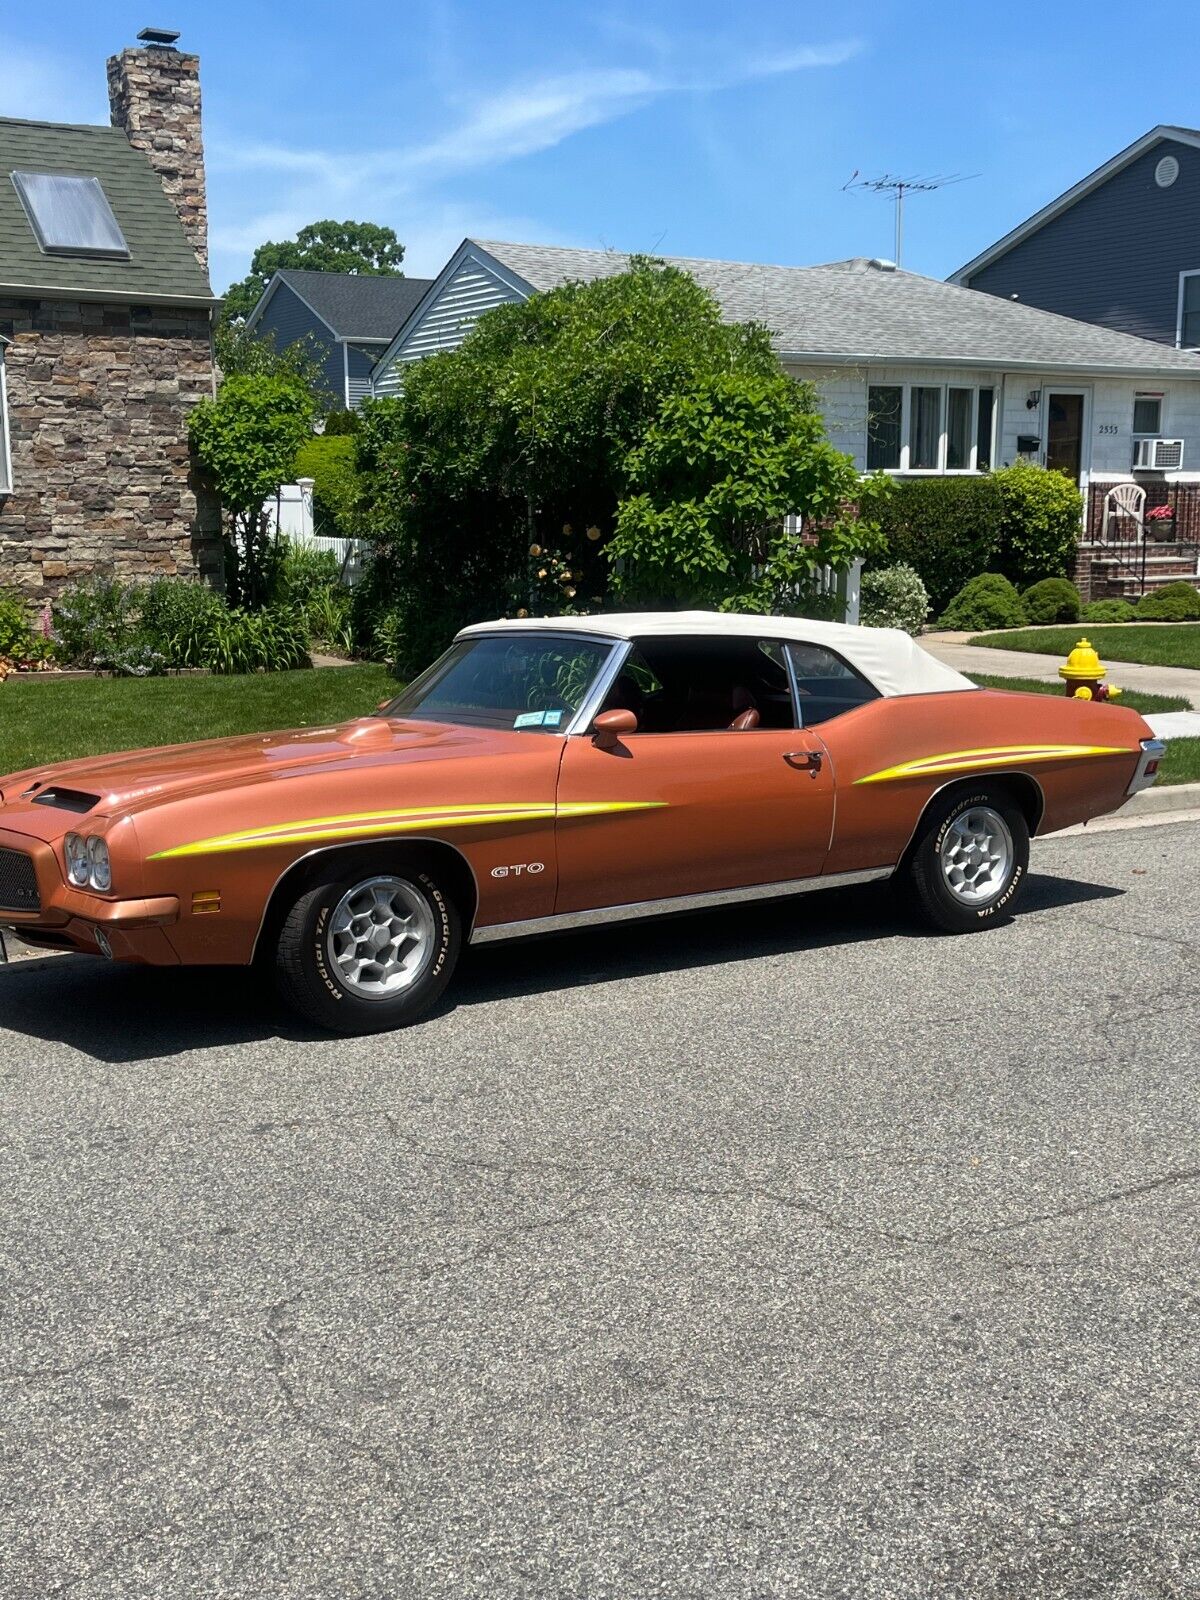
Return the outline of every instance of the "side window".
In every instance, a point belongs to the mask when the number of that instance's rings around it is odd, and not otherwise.
[[[801,726],[813,726],[879,697],[878,691],[841,658],[823,646],[805,642],[789,642],[786,647],[795,681]]]
[[[638,640],[607,697],[603,708],[633,710],[641,733],[671,733],[792,728],[794,723],[787,669],[781,646],[775,641],[725,636],[671,637]]]

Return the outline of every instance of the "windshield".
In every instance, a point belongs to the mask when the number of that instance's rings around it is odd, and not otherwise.
[[[457,642],[444,656],[386,707],[384,715],[512,730],[557,733],[569,726],[613,648],[611,643],[585,639],[566,634],[514,632],[502,635],[482,635]]]

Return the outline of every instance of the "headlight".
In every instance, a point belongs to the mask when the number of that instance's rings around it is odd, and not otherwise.
[[[78,886],[87,886],[90,880],[91,870],[88,847],[86,842],[79,834],[69,833],[64,841],[66,865],[70,882]]]
[[[94,836],[88,840],[87,848],[90,870],[90,883],[95,890],[102,893],[108,892],[112,886],[112,874],[110,857],[108,847],[104,839]]]
[[[106,841],[97,835],[86,839],[72,832],[63,840],[68,879],[72,885],[91,889],[99,893],[108,893],[112,887],[112,873],[110,855]]]

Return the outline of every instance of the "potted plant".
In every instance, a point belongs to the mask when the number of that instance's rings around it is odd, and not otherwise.
[[[1173,508],[1166,503],[1152,507],[1146,511],[1144,520],[1146,536],[1154,542],[1166,542],[1174,539],[1175,517]]]

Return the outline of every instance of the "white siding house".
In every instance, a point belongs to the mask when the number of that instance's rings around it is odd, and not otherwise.
[[[1168,505],[1174,513],[1174,544],[1155,551],[1161,578],[1196,572],[1200,544],[1200,355],[897,269],[889,262],[859,259],[805,268],[687,259],[673,261],[715,294],[729,322],[761,322],[771,330],[783,369],[815,382],[831,440],[862,468],[904,475],[973,475],[1023,459],[1061,470],[1077,481],[1085,497],[1084,539],[1078,575],[1082,588],[1102,590],[1113,556],[1099,547],[1106,495],[1117,483],[1140,483],[1148,505]],[[459,345],[484,311],[569,282],[612,276],[627,269],[630,257],[618,253],[467,240],[459,247],[381,357],[372,380],[376,396],[397,392],[408,362]]]

